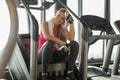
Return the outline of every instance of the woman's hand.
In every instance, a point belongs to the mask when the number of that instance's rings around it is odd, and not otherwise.
[[[70,53],[71,49],[69,45],[70,44],[65,43],[67,44],[64,45],[60,48],[58,49],[61,50],[63,49],[69,56],[71,52]]]
[[[74,20],[71,15],[70,15],[68,11],[66,11],[65,14],[65,18],[67,22],[71,24],[72,22],[73,24]]]
[[[69,45],[66,43],[66,45],[64,45],[64,49],[67,54],[70,55],[71,52],[69,51],[71,50]]]

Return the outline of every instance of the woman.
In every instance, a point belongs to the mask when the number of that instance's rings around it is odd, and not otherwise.
[[[43,22],[42,25],[39,41],[39,45],[38,50],[39,48],[38,57],[38,62],[42,64],[43,68],[42,69],[42,80],[49,80],[47,76],[49,74],[47,73],[48,65],[51,63],[49,62],[53,62],[57,60],[57,61],[66,60],[68,64],[67,73],[67,74],[66,78],[72,80],[76,80],[75,76],[74,78],[73,70],[77,55],[78,55],[79,46],[77,42],[75,41],[74,40],[75,34],[74,23],[73,23],[74,21],[72,17],[67,11],[66,9],[62,8],[60,9],[56,12],[54,17],[51,20]],[[69,43],[67,43],[64,41],[60,39],[60,35],[62,34],[68,41],[69,39]],[[58,49],[60,48],[56,45],[60,45],[65,47],[62,49]],[[69,27],[69,31],[68,29]]]

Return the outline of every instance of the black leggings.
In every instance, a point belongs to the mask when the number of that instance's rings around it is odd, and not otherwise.
[[[68,65],[68,69],[67,67],[68,70],[73,70],[75,63],[78,53],[79,49],[79,45],[76,41],[72,41],[67,45],[69,45],[71,50],[70,49],[71,54],[70,55],[66,55],[68,54],[63,50],[65,49],[57,50],[59,51],[54,51],[54,44],[56,44],[52,41],[48,40],[49,41],[46,41],[44,45],[42,47],[38,53],[38,63],[41,63],[42,65],[42,69],[43,67],[42,72],[47,72],[48,66],[51,62],[55,62],[64,61],[62,60],[67,61]]]

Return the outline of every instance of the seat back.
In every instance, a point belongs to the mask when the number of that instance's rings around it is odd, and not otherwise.
[[[95,30],[104,31],[108,33],[114,33],[113,29],[109,21],[104,18],[98,16],[92,15],[83,15],[85,16],[81,16],[80,20],[84,25],[85,26],[91,29],[91,30]]]
[[[120,20],[118,20],[114,22],[114,24],[120,33]]]

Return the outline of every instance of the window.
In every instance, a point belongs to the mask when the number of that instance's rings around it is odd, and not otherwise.
[[[0,29],[1,27],[0,32],[0,51],[3,49],[6,44],[6,42],[7,42],[10,30],[10,20],[9,13],[6,2],[4,1],[6,0],[1,0],[0,3],[0,13],[1,11],[0,16],[0,26],[1,24]]]
[[[77,16],[78,10],[78,1],[76,0],[72,1],[74,0],[67,0],[67,5]],[[78,35],[79,37],[78,32],[78,22],[76,18],[75,20],[75,18],[72,14],[72,16],[74,20],[75,32],[75,40],[78,41]]]
[[[94,15],[102,17],[104,17],[104,0],[83,0],[83,15]],[[90,45],[89,49],[88,58],[93,58],[91,57],[96,58],[102,58],[102,55],[103,51],[102,53],[103,49],[103,40],[98,40],[98,41],[91,45]],[[93,34],[97,34],[98,36],[99,32],[95,31],[93,31]],[[97,4],[98,3],[100,4]]]
[[[113,0],[115,1],[111,0],[110,4],[111,2],[110,6],[111,4],[111,23],[114,29],[116,30],[117,34],[120,34],[116,28],[115,27],[114,23],[116,20],[120,20],[120,13],[119,9],[120,5],[119,6],[120,1],[118,0]],[[116,56],[117,51],[118,47],[117,49],[118,45],[116,45],[113,47],[112,58],[113,60]]]

